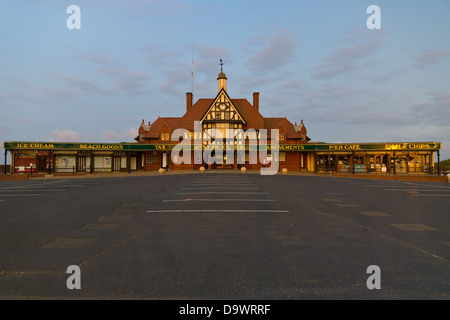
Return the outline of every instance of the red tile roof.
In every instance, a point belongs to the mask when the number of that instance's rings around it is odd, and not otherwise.
[[[172,131],[179,128],[182,128],[181,122],[181,118],[177,117],[158,117],[158,119],[152,123],[149,131],[144,135],[144,139],[153,138],[157,138],[159,134],[159,130],[166,124],[171,130]]]
[[[295,130],[294,126],[290,121],[285,118],[264,118],[264,126],[268,131],[268,136],[270,136],[270,129],[274,129],[281,125],[286,129],[287,133],[287,138],[289,139],[293,138],[298,139],[300,139],[300,134]]]
[[[244,129],[268,129],[268,137],[270,137],[270,129],[274,129],[281,125],[287,130],[287,139],[300,139],[300,134],[295,129],[293,124],[285,118],[265,118],[249,103],[247,99],[231,99],[231,101],[237,110],[247,123]],[[214,101],[214,99],[198,99],[196,103],[181,117],[158,117],[158,119],[152,123],[149,131],[145,134],[144,139],[157,138],[159,134],[160,129],[166,124],[172,131],[179,128],[183,128],[189,130],[194,130],[194,121],[200,121]]]
[[[246,129],[263,129],[264,125],[263,116],[245,99],[231,99],[233,104],[244,119],[247,123],[246,125]]]
[[[188,110],[182,118],[182,127],[188,130],[194,130],[194,121],[200,121],[203,116],[214,101],[214,99],[198,99],[196,103]]]

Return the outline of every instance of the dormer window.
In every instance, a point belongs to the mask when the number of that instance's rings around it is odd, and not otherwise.
[[[166,141],[170,140],[170,133],[166,133],[168,132],[164,133],[161,133],[161,137],[160,139],[164,141]]]

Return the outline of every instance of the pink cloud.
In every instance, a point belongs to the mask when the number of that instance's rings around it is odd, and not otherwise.
[[[58,129],[56,129],[52,131],[51,135],[58,141],[68,141],[72,142],[76,141],[80,141],[82,136],[81,134],[70,129],[66,129],[62,130]]]
[[[102,130],[100,136],[102,140],[111,141],[115,141],[119,142],[126,141],[133,141],[133,140],[138,134],[138,130],[135,128],[130,128],[128,129],[121,131],[123,132],[117,133],[112,130]]]

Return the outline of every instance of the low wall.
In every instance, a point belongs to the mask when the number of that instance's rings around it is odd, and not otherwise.
[[[11,180],[28,180],[28,175],[24,174],[5,174],[7,175],[1,174],[0,177],[0,181]]]
[[[375,174],[352,174],[332,173],[333,176],[341,177],[362,178],[369,179],[392,180],[406,181],[431,182],[437,182],[448,183],[448,176],[428,175],[417,175],[399,174],[395,175]]]

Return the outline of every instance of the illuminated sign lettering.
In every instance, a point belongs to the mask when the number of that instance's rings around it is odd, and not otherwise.
[[[399,150],[418,149],[423,149],[423,150],[440,148],[440,144],[438,143],[399,143],[397,144],[386,144],[385,147],[386,150]]]
[[[54,147],[55,146],[51,143],[18,143],[17,146],[17,148],[24,149],[53,149]]]
[[[86,150],[122,150],[124,149],[123,145],[105,144],[80,144],[79,147],[81,149]]]
[[[354,144],[347,144],[343,145],[329,145],[329,149],[332,150],[361,150],[361,149],[360,145]]]

